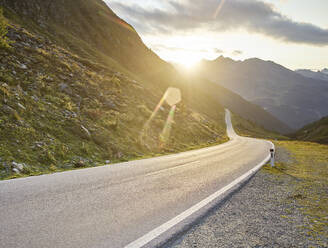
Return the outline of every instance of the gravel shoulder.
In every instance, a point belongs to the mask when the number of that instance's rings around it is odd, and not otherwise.
[[[267,165],[262,169],[242,187],[229,197],[222,203],[200,220],[190,229],[165,245],[165,247],[183,248],[186,247],[300,247],[328,247],[328,229],[327,222],[322,223],[320,231],[313,233],[313,220],[304,210],[304,205],[301,200],[304,196],[298,193],[303,179],[293,175],[286,170],[282,170],[282,165],[286,167],[294,165],[296,161],[290,151],[283,146],[277,145],[277,170],[281,172],[274,171]],[[323,220],[328,220],[324,216]]]

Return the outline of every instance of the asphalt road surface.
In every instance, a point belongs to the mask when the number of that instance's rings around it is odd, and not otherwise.
[[[134,241],[193,206],[247,172],[266,158],[271,147],[270,143],[262,140],[240,137],[236,135],[232,127],[228,110],[226,114],[227,131],[231,140],[223,145],[166,156],[99,167],[6,181],[0,181],[0,247],[13,248],[45,248],[49,247],[92,248],[104,247],[109,248],[123,247]]]

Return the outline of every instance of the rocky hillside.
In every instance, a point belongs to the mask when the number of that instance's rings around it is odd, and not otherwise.
[[[31,33],[25,29],[15,25],[11,25],[8,36],[12,43],[12,49],[1,49],[0,54],[1,69],[0,76],[0,160],[0,170],[2,178],[12,176],[13,165],[22,164],[21,173],[26,174],[36,174],[59,170],[105,163],[106,160],[113,162],[136,158],[158,153],[180,151],[212,143],[218,143],[226,141],[222,107],[217,106],[217,111],[210,116],[194,111],[182,103],[178,106],[170,140],[165,146],[161,146],[160,135],[163,129],[170,107],[166,104],[161,107],[159,113],[148,128],[142,143],[139,139],[142,133],[144,125],[164,93],[122,73],[84,59],[58,46],[46,38]]]
[[[146,81],[140,81],[138,77],[123,70],[119,71],[115,66],[111,67],[99,60],[87,59],[41,33],[28,28],[30,24],[25,26],[11,17],[12,13],[6,9],[4,10],[9,22],[8,35],[11,49],[0,48],[0,179],[25,175],[33,175],[81,167],[93,166],[110,162],[121,161],[171,152],[181,151],[226,141],[223,107],[216,105],[216,111],[208,114],[194,110],[182,102],[177,107],[170,137],[167,141],[162,141],[161,136],[170,108],[166,103],[161,106],[158,113],[145,130],[145,125],[165,91]],[[199,109],[206,109],[213,104],[207,99],[198,105]]]
[[[0,2],[5,5],[9,17],[28,29],[40,34],[55,42],[59,45],[86,59],[97,62],[127,73],[131,72],[137,75],[145,81],[147,81],[163,90],[170,86],[174,86],[180,88],[189,87],[189,79],[182,78],[171,65],[162,60],[154,53],[144,45],[142,41],[134,29],[123,20],[115,15],[102,0],[74,0],[70,1],[58,0],[0,0]],[[238,95],[232,94],[227,90],[217,86],[215,100],[219,104],[223,104],[234,111],[268,129],[283,132],[289,132],[288,127],[266,112],[262,109],[242,100]],[[204,88],[201,90],[213,94],[212,90],[208,91],[206,87],[208,83],[198,78],[197,86]],[[190,104],[195,104],[195,101],[191,101]],[[185,90],[190,93],[190,88]],[[204,96],[199,98],[207,99]]]
[[[82,167],[86,167],[180,151],[221,143],[227,140],[225,132],[224,111],[217,95],[210,94],[206,84],[197,81],[197,88],[191,87],[189,81],[180,76],[172,66],[163,61],[143,44],[140,38],[133,28],[115,15],[101,0],[0,0],[8,23],[7,36],[11,48],[0,48],[0,179],[29,175],[34,175]],[[175,114],[173,122],[166,123],[171,107],[164,102],[162,106],[157,106],[169,85],[177,87],[182,91],[182,100],[171,115]],[[228,90],[216,85],[216,89],[229,94]],[[171,130],[170,136],[163,135],[163,130]],[[232,106],[230,99],[224,103],[226,107]],[[154,108],[158,114],[151,118]],[[244,107],[250,103],[243,101]],[[236,108],[240,113],[243,109]]]
[[[307,141],[317,142],[319,143],[328,144],[328,117],[325,117],[321,119],[304,127],[295,133],[291,135],[290,136],[297,139]]]
[[[119,67],[117,69],[122,69],[121,65],[125,68],[135,73],[139,73],[149,77],[162,71],[167,75],[172,68],[149,49],[144,44],[141,39],[132,26],[121,19],[101,0],[72,0],[68,1],[64,0],[0,0],[0,5],[5,7],[7,17],[21,25],[27,29],[46,37],[57,44],[67,49],[88,59],[100,61],[106,65]]]
[[[243,61],[235,61],[229,58],[220,57],[213,61],[203,61],[199,69],[199,73],[206,76],[211,80],[224,86],[245,98],[247,100],[262,107],[279,119],[287,124],[294,129],[298,129],[307,124],[317,120],[328,114],[328,100],[327,96],[328,92],[328,85],[326,81],[309,78],[303,76],[282,66],[269,61],[264,61],[256,58]]]

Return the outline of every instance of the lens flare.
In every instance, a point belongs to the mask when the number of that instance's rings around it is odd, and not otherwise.
[[[174,118],[176,107],[176,105],[173,105],[169,113],[167,120],[165,124],[162,132],[160,136],[160,147],[166,146],[165,145],[169,139],[172,126],[173,120],[174,122]]]
[[[152,113],[150,117],[146,122],[143,127],[139,137],[139,140],[142,145],[146,144],[145,143],[144,141],[147,136],[148,136],[148,132],[150,125],[150,124],[155,117],[159,110],[163,104],[165,100],[167,92],[163,95],[163,97],[162,98]]]
[[[139,141],[142,145],[146,145],[145,139],[149,136],[149,131],[151,123],[156,116],[160,109],[164,103],[165,102],[172,107],[170,111],[162,132],[159,136],[160,140],[160,147],[161,147],[166,144],[169,138],[172,125],[176,108],[176,106],[181,100],[181,92],[178,88],[169,87],[166,91],[156,107],[149,118],[144,125],[140,133],[139,140]]]

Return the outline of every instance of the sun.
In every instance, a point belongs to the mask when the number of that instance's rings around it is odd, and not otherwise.
[[[178,64],[188,69],[192,69],[193,68],[200,62],[201,58],[198,54],[190,53],[177,53],[175,57],[173,58],[172,59],[173,62]]]

